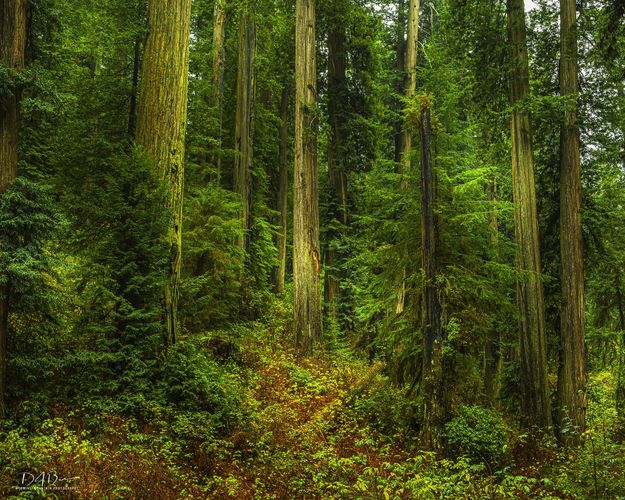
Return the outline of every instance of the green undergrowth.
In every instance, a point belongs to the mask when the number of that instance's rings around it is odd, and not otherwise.
[[[606,429],[617,427],[608,395],[613,383],[608,373],[594,375],[591,387],[590,427],[584,448],[564,453],[547,441],[530,455],[526,451],[528,436],[521,435],[497,412],[479,407],[459,407],[445,431],[450,450],[446,459],[418,449],[414,424],[415,409],[407,392],[390,384],[381,363],[372,364],[348,354],[346,349],[324,352],[314,359],[298,359],[291,347],[288,308],[276,301],[267,319],[183,339],[161,363],[162,379],[154,384],[153,393],[135,396],[131,412],[118,401],[87,400],[79,406],[58,402],[41,418],[20,416],[20,421],[5,421],[0,436],[0,474],[6,497],[39,498],[50,496],[50,489],[15,490],[20,472],[53,472],[61,478],[75,478],[70,489],[57,494],[62,498],[351,498],[358,499],[451,498],[617,498],[625,489],[620,472],[625,462],[623,446]]]

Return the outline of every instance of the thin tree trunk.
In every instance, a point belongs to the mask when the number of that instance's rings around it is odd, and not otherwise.
[[[27,24],[27,0],[0,0],[0,62],[6,66],[11,72],[19,72],[23,70],[25,65],[25,52]],[[12,89],[12,94],[4,97],[4,105],[0,107],[0,196],[5,192],[11,182],[17,176],[19,130],[20,124],[20,105],[21,89],[17,86]],[[10,283],[0,286],[0,418],[4,417],[5,407],[6,373],[8,330]]]
[[[215,166],[217,170],[217,177],[220,178],[221,168],[222,117],[223,85],[224,78],[225,54],[226,5],[226,0],[216,0],[214,8],[212,49],[212,82],[209,106],[214,110],[217,121],[216,140],[218,143],[217,150],[212,152],[212,162]]]
[[[521,107],[530,92],[525,20],[523,0],[507,0],[509,40],[512,68],[510,87],[510,99],[513,110],[511,122],[513,197],[515,205],[515,229],[518,269],[527,275],[517,282],[517,303],[520,319],[521,389],[523,424],[527,427],[536,426],[547,429],[551,422],[550,404],[548,387],[544,297],[543,286],[540,277],[541,268],[534,174],[531,123],[530,114]]]
[[[137,115],[137,99],[140,69],[141,47],[141,41],[139,37],[135,41],[134,51],[133,68],[132,83],[130,97],[130,103],[128,127],[128,134],[131,138],[135,136]]]
[[[166,330],[165,345],[176,343],[177,333],[177,314],[181,261],[181,243],[185,142],[187,110],[190,22],[191,0],[150,0],[148,4],[149,29],[142,67],[141,92],[138,108],[136,142],[154,162],[169,192],[165,209],[171,212],[167,235],[169,249],[168,282],[165,289],[164,310]]]
[[[500,387],[501,354],[500,349],[500,335],[499,330],[496,325],[491,332],[484,348],[484,390],[486,403],[490,406],[494,406],[499,395]],[[488,216],[489,222],[490,243],[493,261],[497,261],[499,254],[499,234],[498,219],[496,205],[496,184],[494,179],[488,184],[489,214]]]
[[[406,0],[399,0],[397,8],[397,35],[396,58],[396,67],[398,74],[402,74],[405,70],[406,52],[406,43],[405,39],[406,29]],[[403,120],[399,119],[395,125],[395,163],[399,165],[401,161],[403,152]],[[399,95],[405,91],[405,78],[398,78],[396,92]]]
[[[405,86],[404,93],[407,98],[413,97],[416,91],[417,77],[416,73],[417,69],[418,42],[419,10],[420,4],[419,0],[409,0],[408,21],[406,49],[405,56]],[[400,173],[407,173],[410,169],[411,165],[412,139],[412,133],[409,126],[405,126],[401,143],[402,145],[402,158],[400,162]],[[400,315],[405,307],[406,285],[405,281],[406,275],[406,269],[402,269],[402,278],[399,290],[397,295],[395,312]],[[406,188],[405,183],[402,182],[402,187]]]
[[[565,111],[561,132],[560,211],[561,288],[562,292],[560,366],[558,377],[558,401],[557,408],[559,435],[561,441],[567,444],[578,444],[585,429],[586,399],[586,369],[584,333],[584,279],[581,216],[580,132],[577,123],[578,85],[576,7],[575,0],[560,0],[561,49],[560,70],[560,94],[572,99]],[[564,428],[569,428],[569,432],[563,433]]]
[[[249,250],[251,222],[252,181],[251,174],[253,155],[253,122],[255,87],[254,69],[256,48],[256,33],[254,21],[247,12],[243,12],[240,19],[239,36],[237,92],[235,139],[234,190],[241,197],[242,205],[241,219],[243,223],[244,235],[237,240],[238,246],[245,251]]]
[[[294,315],[297,345],[300,355],[312,355],[314,343],[322,340],[322,324],[320,287],[319,230],[317,151],[316,66],[315,19],[315,0],[296,0],[296,65],[295,150],[293,244]]]
[[[421,221],[423,274],[424,278],[422,308],[423,350],[421,389],[423,400],[423,413],[421,433],[422,444],[427,448],[435,450],[440,449],[442,444],[441,437],[444,415],[445,387],[443,377],[441,309],[437,288],[437,229],[434,211],[435,195],[435,176],[432,163],[431,142],[431,123],[430,110],[425,104],[421,111],[420,129],[421,141]]]
[[[277,239],[278,259],[278,265],[276,272],[275,284],[277,293],[281,293],[284,291],[286,271],[287,247],[287,226],[288,204],[288,179],[289,175],[288,166],[288,122],[289,100],[289,87],[285,85],[282,92],[280,108],[279,145],[279,161],[280,165],[279,176],[278,202],[279,216],[279,230]]]
[[[616,288],[616,295],[619,318],[619,326],[621,334],[619,341],[619,351],[617,351],[618,361],[618,366],[616,394],[616,407],[618,416],[621,418],[625,418],[625,300],[620,285],[620,275],[617,274],[615,290]]]
[[[327,154],[332,214],[339,226],[347,226],[347,177],[343,155],[347,89],[346,84],[346,72],[345,25],[342,6],[342,2],[335,10],[328,36],[328,116],[330,128],[330,137]],[[325,257],[326,270],[325,275],[325,299],[328,315],[332,321],[336,319],[337,309],[337,301],[339,300],[341,276],[335,267],[338,263],[336,250],[331,245],[327,245]],[[337,238],[341,235],[334,232],[331,237]]]
[[[405,69],[406,76],[405,87],[405,96],[409,98],[413,97],[416,91],[417,81],[418,32],[419,22],[419,12],[420,4],[419,0],[409,0],[408,24]],[[409,126],[404,127],[404,133],[402,142],[403,152],[402,156],[403,166],[402,172],[408,172],[411,166],[412,134]]]

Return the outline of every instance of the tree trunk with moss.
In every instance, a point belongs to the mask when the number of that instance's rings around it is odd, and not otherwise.
[[[551,424],[550,404],[547,377],[547,363],[544,294],[540,276],[541,268],[534,174],[534,161],[530,113],[522,107],[530,93],[524,5],[524,0],[507,0],[507,11],[510,53],[512,65],[510,79],[510,103],[513,108],[511,122],[513,197],[515,205],[515,227],[517,268],[524,274],[517,282],[517,301],[520,323],[521,387],[521,400],[523,424],[527,427],[535,426],[545,429]]]
[[[405,53],[405,82],[404,93],[407,98],[413,97],[416,91],[417,77],[418,33],[420,0],[409,0],[408,11],[408,18],[407,37]],[[402,150],[400,165],[400,173],[406,174],[410,169],[412,161],[412,132],[409,126],[405,125],[401,142]],[[406,286],[405,280],[406,276],[406,268],[401,269],[401,281],[397,296],[395,310],[396,314],[401,314],[404,310],[405,306]],[[404,182],[402,182],[402,187],[406,187]]]
[[[437,227],[434,207],[435,201],[435,176],[432,163],[431,142],[432,138],[431,125],[431,113],[427,103],[423,103],[420,115],[421,159],[421,232],[423,276],[422,318],[423,346],[421,381],[422,410],[421,433],[422,444],[428,449],[437,450],[442,448],[442,430],[445,414],[445,385],[443,375],[441,310],[437,286]]]
[[[399,0],[397,4],[396,39],[396,62],[395,66],[399,76],[405,71],[406,51],[406,42],[405,38],[406,32],[406,0]],[[395,127],[394,162],[400,166],[403,152],[403,137],[404,123],[401,118],[396,120]],[[405,78],[398,77],[395,84],[395,89],[398,96],[404,92],[405,88]]]
[[[187,114],[188,73],[191,0],[150,0],[148,4],[148,15],[149,29],[142,68],[141,90],[137,114],[136,143],[152,159],[168,190],[167,204],[164,208],[171,213],[166,238],[169,251],[167,282],[164,293],[164,318],[166,329],[165,345],[176,343],[177,333],[177,314],[181,261],[181,239],[184,171],[185,137]]]
[[[279,177],[278,196],[279,228],[277,238],[278,260],[278,265],[275,271],[275,286],[277,294],[284,292],[287,260],[287,231],[289,168],[288,167],[288,143],[289,99],[289,89],[286,84],[282,92],[280,107],[279,146]]]
[[[254,69],[256,49],[256,31],[254,21],[247,12],[243,12],[240,19],[239,34],[238,63],[235,141],[234,190],[240,196],[242,204],[241,218],[244,232],[243,236],[237,239],[238,246],[245,251],[249,250],[251,224],[252,178],[251,174],[253,155],[253,120],[255,89],[255,82]]]
[[[615,399],[617,412],[619,418],[625,418],[625,299],[620,284],[620,274],[617,272],[615,290],[617,303],[619,322],[620,335],[619,342],[619,347],[617,351],[618,360],[617,369],[617,379]]]
[[[27,25],[27,0],[0,0],[0,63],[7,67],[10,75],[15,76],[24,69]],[[0,105],[0,196],[4,193],[17,174],[18,154],[18,137],[20,125],[20,104],[21,90],[19,85],[14,85],[9,95],[3,96]],[[5,407],[6,372],[10,283],[0,284],[0,417],[4,417]]]
[[[128,127],[128,134],[130,138],[134,137],[136,130],[137,108],[137,103],[141,58],[141,40],[138,36],[135,41],[134,48],[133,67],[132,82],[130,94],[130,99]]]
[[[560,440],[567,444],[578,444],[585,429],[586,399],[586,368],[584,332],[584,282],[583,249],[581,221],[581,201],[580,133],[577,121],[579,98],[577,54],[577,29],[575,0],[560,0],[561,53],[560,66],[560,94],[569,99],[561,129],[560,208],[560,240],[562,305],[560,317],[561,327],[560,365],[558,374],[557,415]]]
[[[225,62],[226,0],[216,0],[214,5],[213,24],[212,53],[212,71],[210,99],[209,104],[215,114],[217,124],[216,129],[216,138],[217,146],[212,153],[212,164],[216,167],[218,179],[221,173],[221,150],[223,86]]]
[[[293,246],[294,317],[297,347],[300,355],[313,355],[313,345],[322,341],[322,325],[320,283],[319,225],[317,149],[317,129],[316,86],[315,0],[296,0],[296,60],[295,145]]]
[[[335,221],[331,224],[339,230],[331,230],[328,238],[330,242],[326,249],[325,256],[325,301],[329,318],[335,321],[337,313],[337,304],[340,294],[341,277],[337,267],[339,265],[337,252],[332,243],[341,237],[341,228],[347,225],[347,177],[344,158],[344,145],[347,101],[346,70],[347,63],[345,23],[345,2],[338,2],[332,12],[331,23],[328,35],[328,118],[330,129],[330,135],[327,154],[330,195],[330,212]]]

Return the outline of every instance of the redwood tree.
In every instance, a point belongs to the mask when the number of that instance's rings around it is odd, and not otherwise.
[[[166,328],[166,345],[175,343],[177,335],[177,314],[181,261],[181,242],[186,122],[187,118],[187,104],[191,0],[148,0],[148,17],[149,29],[142,67],[141,92],[138,106],[136,138],[137,145],[152,159],[168,190],[167,205],[165,209],[171,212],[165,244],[169,247],[167,275],[168,280],[164,292],[164,316]]]
[[[530,114],[523,106],[530,94],[528,60],[524,4],[524,0],[507,0],[507,11],[510,55],[511,59],[510,92],[510,103],[512,107],[511,129],[513,193],[515,208],[514,223],[515,227],[517,268],[523,274],[517,283],[517,305],[519,313],[521,372],[521,402],[524,426],[549,427],[551,420],[547,373],[544,292],[540,276],[541,267],[534,173],[534,160]]]
[[[586,368],[584,334],[584,274],[581,219],[581,202],[580,133],[577,121],[577,113],[579,94],[577,54],[577,29],[575,0],[560,0],[560,39],[561,47],[560,70],[560,94],[568,99],[561,127],[560,158],[560,230],[561,282],[562,304],[560,318],[561,347],[558,380],[557,415],[560,440],[567,443],[578,443],[585,426],[586,400]],[[569,427],[569,432],[562,431]]]
[[[420,0],[409,0],[408,9],[408,19],[407,36],[405,52],[405,62],[404,66],[405,74],[404,94],[407,99],[415,95],[417,80],[417,67],[418,43],[419,14]],[[402,151],[400,165],[400,172],[407,173],[411,165],[412,143],[412,132],[408,126],[405,126],[401,141]],[[405,299],[405,287],[406,269],[402,269],[402,278],[396,301],[396,313],[399,314],[404,311]]]
[[[316,83],[315,0],[296,0],[296,41],[295,72],[296,90],[295,113],[295,162],[293,187],[294,191],[293,256],[294,312],[296,340],[300,355],[312,355],[314,343],[322,340],[322,326],[320,282],[319,219],[317,149],[317,130]]]

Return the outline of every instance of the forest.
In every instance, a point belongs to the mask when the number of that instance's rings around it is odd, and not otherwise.
[[[494,498],[625,499],[625,0],[0,0],[0,497],[95,499],[490,499]]]

